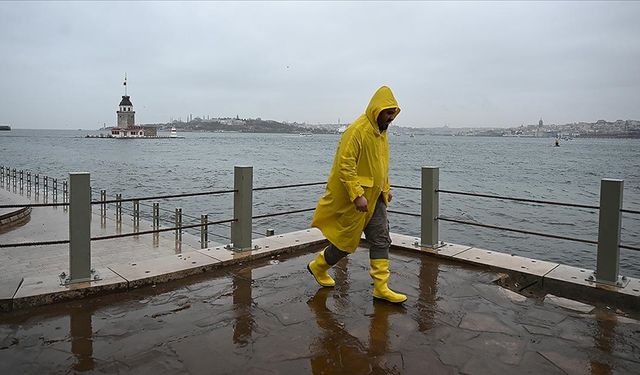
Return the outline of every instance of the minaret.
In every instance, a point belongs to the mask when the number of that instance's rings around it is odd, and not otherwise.
[[[135,126],[135,111],[133,111],[133,106],[130,100],[130,96],[127,95],[127,78],[125,72],[125,77],[123,85],[125,94],[122,99],[119,105],[119,109],[117,112],[117,127],[123,129],[131,128]]]

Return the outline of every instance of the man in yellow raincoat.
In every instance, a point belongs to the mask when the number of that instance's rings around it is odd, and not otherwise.
[[[321,286],[331,287],[336,284],[327,271],[342,258],[357,249],[363,230],[370,245],[370,274],[374,282],[373,297],[395,303],[400,303],[408,299],[405,295],[393,292],[388,286],[389,275],[389,249],[391,242],[386,207],[392,198],[388,176],[389,148],[386,130],[400,110],[391,90],[383,85],[374,94],[365,112],[346,129],[340,140],[324,194],[318,202],[311,226],[319,228],[330,243],[309,263],[307,268]]]

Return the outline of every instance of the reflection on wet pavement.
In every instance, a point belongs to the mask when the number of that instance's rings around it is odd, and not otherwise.
[[[410,299],[402,306],[372,300],[367,249],[362,249],[339,263],[332,271],[337,283],[335,288],[319,288],[304,268],[314,254],[238,266],[192,278],[128,292],[70,302],[0,315],[0,374],[99,372],[103,373],[280,374],[522,374],[623,374],[640,373],[640,323],[632,317],[598,306],[590,313],[575,311],[545,302],[541,297],[522,297],[493,283],[499,277],[494,273],[447,263],[425,256],[401,253],[392,253],[390,286],[408,295]]]

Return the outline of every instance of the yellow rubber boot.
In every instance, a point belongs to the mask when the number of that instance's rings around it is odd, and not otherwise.
[[[370,262],[371,267],[370,274],[373,280],[374,285],[373,294],[374,298],[382,299],[394,303],[401,303],[407,300],[407,296],[393,291],[388,286],[388,281],[390,276],[389,265],[389,259],[371,259]]]
[[[308,264],[307,268],[314,277],[318,284],[324,287],[331,287],[335,286],[335,282],[327,272],[331,267],[326,261],[324,255],[324,249],[317,255],[315,259]]]

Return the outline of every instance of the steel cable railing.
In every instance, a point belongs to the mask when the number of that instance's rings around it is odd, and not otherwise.
[[[92,205],[111,204],[111,203],[126,202],[150,200],[176,198],[196,196],[224,194],[236,192],[236,190],[219,190],[221,191],[202,192],[168,195],[149,197],[143,197],[129,198],[105,200],[90,201]],[[68,202],[63,203],[40,203],[18,204],[0,205],[0,208],[11,208],[34,207],[44,207],[65,206],[69,206]]]
[[[401,189],[412,190],[420,191],[423,189],[419,188],[406,186],[398,185],[390,185],[392,189],[393,188],[397,188]]]
[[[392,213],[408,216],[417,217],[421,217],[421,214],[412,213],[399,211],[395,210],[389,210],[388,208],[387,212]]]
[[[91,204],[99,204],[110,203],[125,202],[136,201],[153,200],[166,199],[187,197],[208,195],[212,195],[232,193],[237,192],[237,190],[230,189],[232,190],[225,190],[206,192],[185,193],[181,194],[166,195],[149,197],[126,198],[122,199],[117,199],[101,201],[92,201]]]
[[[165,228],[143,231],[132,232],[128,233],[93,237],[90,239],[94,241],[113,239],[143,235],[157,233],[193,228],[226,223],[235,222],[237,219],[228,219],[212,222],[195,224],[169,228]],[[0,244],[0,248],[21,247],[51,245],[64,244],[68,244],[71,240],[55,240],[53,241],[27,242],[23,243],[4,244]]]
[[[269,217],[279,216],[298,213],[311,211],[315,210],[315,206],[314,208],[312,208],[297,210],[282,212],[271,214],[267,214],[255,216],[252,217],[252,219],[268,218]]]
[[[640,251],[640,247],[636,247],[627,245],[620,244],[619,247],[620,248],[631,250],[638,251]]]
[[[538,236],[550,238],[566,240],[597,245],[598,241],[544,233],[519,229],[479,223],[449,218],[444,216],[440,216],[435,219],[439,220],[493,229]],[[521,198],[507,197],[495,195],[463,192],[436,188],[436,192],[459,195],[506,200],[530,203],[546,204],[551,205],[580,208],[595,210],[599,210],[600,206],[559,202],[543,200]],[[422,216],[419,214],[393,210],[388,210],[388,212],[407,216],[418,217]],[[623,244],[619,244],[619,248],[631,250],[640,251],[640,247],[637,247]],[[391,187],[412,190],[421,190],[421,188],[397,185],[391,185]],[[640,211],[625,209],[620,209],[621,213],[640,214]]]
[[[251,190],[256,191],[271,190],[288,188],[299,187],[310,186],[326,184],[326,182],[315,182],[313,183],[304,183],[300,184],[284,185],[276,186],[264,187],[254,188]]]
[[[538,232],[531,231],[512,228],[504,227],[461,220],[455,219],[440,216],[436,218],[438,220],[457,223],[462,224],[494,229],[502,230],[512,232],[524,234],[534,235],[551,238],[558,239],[567,240],[591,244],[597,244],[598,242],[593,240],[589,240],[564,236],[549,234]]]
[[[558,202],[552,201],[530,199],[522,198],[506,197],[494,195],[473,193],[439,189],[436,189],[436,192],[459,195],[479,197],[497,199],[514,201],[530,203],[535,203],[571,207],[582,208],[598,210],[600,208],[599,206],[579,204]]]

